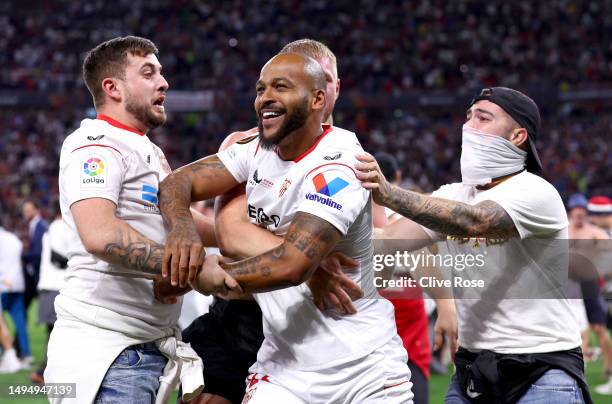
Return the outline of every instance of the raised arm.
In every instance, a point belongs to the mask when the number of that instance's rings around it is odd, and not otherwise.
[[[172,285],[186,286],[188,280],[193,281],[204,260],[203,245],[194,222],[189,206],[192,202],[211,198],[226,192],[236,186],[237,182],[217,156],[213,155],[202,159],[180,168],[169,175],[160,183],[159,199],[162,215],[169,228],[165,253],[162,259],[162,274],[165,278],[170,273]]]
[[[514,223],[506,211],[498,204],[492,201],[484,201],[475,205],[429,196],[406,190],[388,183],[382,174],[375,159],[370,155],[357,156],[361,162],[356,165],[358,178],[362,181],[365,188],[371,189],[374,200],[379,204],[390,208],[403,216],[428,228],[443,234],[462,237],[480,237],[505,239],[518,236],[518,232]]]
[[[298,212],[295,216],[281,245],[259,255],[236,262],[221,265],[229,275],[237,281],[244,292],[263,292],[298,285],[307,280],[319,265],[322,259],[330,253],[341,237],[340,232],[328,222],[316,216],[303,212]],[[205,293],[211,293],[207,288],[208,281],[207,277],[215,273],[214,268],[206,268],[217,263],[209,259],[193,285],[195,289]]]

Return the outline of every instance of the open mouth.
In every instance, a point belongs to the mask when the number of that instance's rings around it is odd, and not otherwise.
[[[264,126],[271,126],[277,123],[281,122],[286,112],[285,110],[275,109],[263,109],[260,113],[260,118]]]
[[[153,102],[153,105],[158,109],[162,111],[164,110],[164,106],[163,105],[165,98],[166,97],[162,95]]]

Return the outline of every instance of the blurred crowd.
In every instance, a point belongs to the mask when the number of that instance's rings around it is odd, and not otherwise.
[[[64,138],[79,125],[82,119],[93,116],[91,110],[74,109],[52,110],[31,110],[5,109],[0,111],[0,222],[25,238],[28,229],[20,216],[21,203],[28,198],[38,201],[49,218],[52,199],[58,195],[57,180],[60,148]],[[356,131],[365,149],[370,152],[385,151],[395,155],[400,163],[406,187],[418,187],[429,193],[444,183],[460,181],[459,159],[461,150],[461,127],[465,118],[458,113],[439,116],[402,110],[384,111],[379,110],[338,108],[334,118],[336,125]],[[612,195],[610,136],[612,132],[612,115],[598,115],[595,120],[591,111],[580,113],[565,114],[561,112],[544,116],[542,133],[538,140],[538,146],[545,169],[545,175],[565,198],[573,193]],[[245,130],[255,125],[249,110],[243,115],[212,112],[170,114],[166,125],[151,132],[151,137],[165,152],[173,168],[215,152],[225,136],[234,130]]]
[[[492,0],[451,2],[440,0],[420,0],[400,1],[352,0],[298,2],[287,0],[246,2],[242,0],[207,2],[180,0],[170,2],[158,0],[118,0],[110,8],[105,0],[84,2],[44,2],[34,7],[23,7],[21,2],[11,0],[0,5],[0,87],[36,91],[69,91],[83,86],[78,78],[83,54],[90,46],[112,37],[131,33],[152,39],[162,51],[161,62],[175,89],[218,89],[220,82],[229,95],[251,90],[260,66],[285,44],[297,38],[312,37],[327,43],[339,57],[339,70],[345,90],[376,91],[398,93],[410,90],[451,90],[496,85],[516,86],[527,89],[554,88],[563,91],[579,88],[599,88],[612,85],[612,1],[569,0],[546,2]]]

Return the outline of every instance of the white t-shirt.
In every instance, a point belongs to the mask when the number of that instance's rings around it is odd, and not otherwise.
[[[66,138],[61,150],[59,184],[62,215],[69,230],[68,268],[66,272],[66,284],[60,293],[93,306],[101,306],[128,318],[137,318],[159,328],[175,326],[180,310],[180,301],[174,305],[163,304],[154,299],[152,280],[129,277],[135,274],[133,270],[117,267],[97,258],[86,251],[79,237],[70,208],[73,203],[88,198],[105,198],[117,205],[116,216],[153,241],[161,244],[165,242],[166,231],[158,206],[157,194],[160,183],[171,170],[161,150],[151,142],[146,135],[140,134],[104,117],[104,119],[82,120],[81,127]]]
[[[51,261],[52,250],[61,255],[67,258],[69,247],[69,230],[63,220],[57,219],[50,224],[47,232],[43,235],[42,242],[42,248],[40,272],[40,276],[37,288],[39,290],[59,291],[64,285],[64,278],[66,274],[66,268],[59,268],[56,264]]]
[[[23,248],[22,243],[16,235],[6,230],[0,226],[0,281],[5,281],[11,286],[4,283],[6,282],[0,282],[0,292],[23,292],[25,287],[23,274],[21,257]]]
[[[254,295],[262,310],[265,340],[258,353],[257,366],[270,374],[288,368],[298,368],[302,370],[314,370],[326,368],[362,357],[388,342],[396,333],[393,307],[387,300],[380,297],[373,284],[372,256],[373,252],[371,205],[369,194],[354,175],[355,154],[364,153],[354,133],[325,125],[323,134],[314,146],[293,161],[283,161],[274,150],[264,150],[260,145],[259,138],[246,139],[219,153],[219,157],[238,182],[246,182],[246,192],[248,201],[247,214],[251,222],[265,228],[278,235],[284,235],[297,212],[306,212],[324,219],[338,229],[343,235],[335,249],[360,261],[359,271],[348,273],[364,290],[365,298],[354,301],[358,313],[349,317],[321,311],[314,305],[309,288],[304,284],[298,286]]]
[[[475,351],[485,349],[501,353],[541,353],[572,349],[582,344],[579,329],[568,302],[563,294],[568,268],[567,253],[568,223],[563,203],[556,189],[542,178],[525,171],[488,190],[478,190],[472,186],[457,183],[441,186],[432,196],[463,202],[473,205],[488,200],[493,201],[501,206],[512,219],[520,236],[504,240],[494,240],[492,245],[487,246],[485,240],[476,238],[460,240],[444,236],[424,228],[433,240],[447,240],[441,243],[439,254],[474,256],[476,261],[480,253],[482,266],[468,268],[458,271],[457,266],[445,268],[447,274],[458,275],[464,279],[480,279],[484,281],[485,288],[454,287],[459,326],[459,346]]]

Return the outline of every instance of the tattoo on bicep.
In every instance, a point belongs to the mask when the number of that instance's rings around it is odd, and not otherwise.
[[[138,240],[133,240],[128,236],[128,240],[123,240],[122,234],[115,242],[107,244],[104,250],[106,256],[112,261],[118,264],[123,268],[154,275],[161,275],[162,261],[164,251],[164,247],[156,243]]]
[[[307,257],[310,261],[323,258],[321,255],[329,251],[335,245],[339,238],[340,234],[336,228],[325,220],[310,214],[302,212],[298,212],[295,216],[284,240],[293,245]]]

